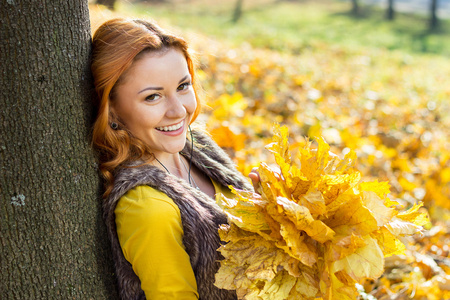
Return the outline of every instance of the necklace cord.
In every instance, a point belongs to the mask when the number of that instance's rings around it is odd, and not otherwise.
[[[191,146],[190,153],[189,168],[188,172],[189,184],[191,184],[191,177],[190,175],[192,163],[193,147],[193,136],[192,131],[190,125],[188,125],[188,127],[191,139]]]
[[[192,177],[191,177],[190,173],[187,168],[183,160],[183,158],[181,161],[183,166],[185,170],[188,174],[189,178],[189,184],[192,186],[190,187],[194,187],[198,189],[199,189],[199,188],[194,178]],[[192,182],[193,184],[190,183],[191,182],[191,178],[192,178]]]
[[[169,170],[166,168],[164,164],[162,164],[162,163],[155,155],[154,157],[161,166],[170,174],[171,174]]]
[[[192,164],[193,146],[193,136],[190,125],[188,127],[191,139],[190,159],[189,162],[189,167],[188,171],[182,159],[181,161],[185,169],[188,173],[188,181],[191,186],[192,186],[191,179],[191,172]],[[155,156],[154,157],[159,164],[170,174],[171,174],[170,172],[162,162]],[[198,185],[195,182],[193,179],[194,184],[198,189]]]

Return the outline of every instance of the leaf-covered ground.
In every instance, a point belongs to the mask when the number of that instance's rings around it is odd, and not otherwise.
[[[231,49],[221,46],[219,42],[206,41],[196,46],[205,54],[201,56],[203,83],[208,95],[208,105],[213,109],[205,116],[208,129],[221,146],[226,147],[237,163],[241,171],[246,174],[261,161],[269,162],[271,157],[264,147],[270,137],[273,122],[279,122],[290,127],[292,151],[302,143],[305,136],[314,137],[323,136],[327,142],[333,145],[333,152],[343,155],[350,149],[356,151],[358,158],[357,167],[367,180],[389,181],[391,188],[390,198],[403,204],[406,208],[419,201],[423,201],[429,212],[433,223],[428,225],[425,237],[415,237],[405,255],[388,258],[385,274],[377,281],[364,284],[365,290],[380,299],[450,299],[450,232],[449,228],[450,212],[450,120],[449,116],[450,80],[449,62],[443,57],[414,57],[399,53],[392,53],[380,50],[353,52],[324,45],[322,51],[304,52],[298,56],[290,56],[266,50],[253,49],[247,45]]]
[[[358,157],[356,166],[365,180],[389,181],[391,188],[390,198],[407,208],[422,200],[433,222],[426,225],[425,234],[408,240],[406,254],[387,257],[384,274],[377,280],[362,281],[360,297],[364,299],[426,299],[438,300],[450,298],[450,59],[442,56],[418,55],[372,48],[352,48],[317,42],[310,48],[304,47],[295,55],[255,47],[245,42],[237,46],[226,41],[209,38],[199,33],[178,29],[188,38],[198,54],[199,78],[204,90],[203,97],[208,107],[200,118],[216,140],[233,158],[242,172],[246,174],[261,162],[274,163],[273,158],[264,146],[270,142],[274,121],[289,127],[291,151],[295,153],[304,142],[304,136],[315,137],[322,136],[332,147],[331,151],[343,157],[350,149],[355,151]],[[90,8],[92,22],[118,15],[94,6]]]

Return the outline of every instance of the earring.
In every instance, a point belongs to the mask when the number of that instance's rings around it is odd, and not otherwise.
[[[113,130],[117,130],[118,128],[118,124],[116,122],[112,122],[110,125],[110,126]]]

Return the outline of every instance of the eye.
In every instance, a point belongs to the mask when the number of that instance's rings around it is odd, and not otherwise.
[[[190,82],[186,82],[181,84],[177,87],[177,90],[180,91],[188,89],[191,84]]]
[[[148,96],[144,99],[147,101],[153,101],[158,100],[161,96],[158,94],[152,94]]]

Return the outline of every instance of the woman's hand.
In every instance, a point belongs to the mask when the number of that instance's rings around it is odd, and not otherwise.
[[[260,188],[261,190],[260,183],[260,177],[257,166],[256,168],[255,166],[248,175],[248,176],[251,180],[254,188],[254,191],[259,194],[260,194]]]
[[[254,188],[254,191],[259,194],[261,194],[260,176],[257,167],[254,167],[248,175],[248,176],[251,180]],[[279,169],[275,169],[271,168],[274,173],[275,176],[279,181],[282,177],[281,172]]]

